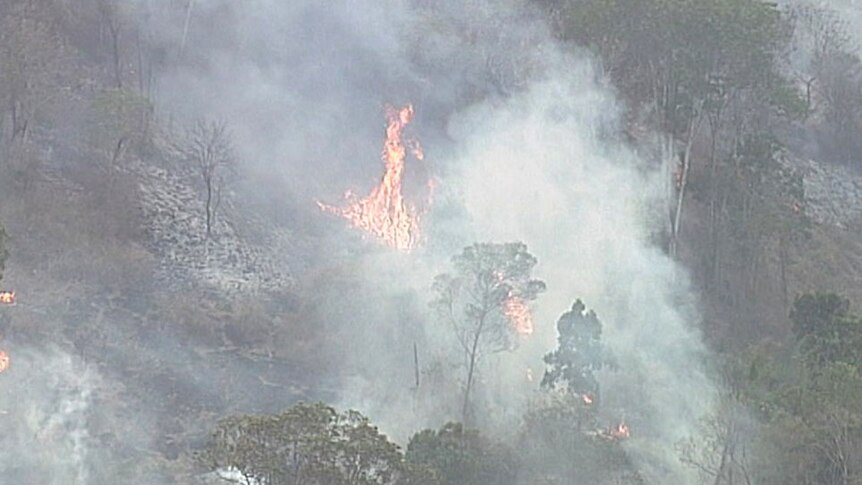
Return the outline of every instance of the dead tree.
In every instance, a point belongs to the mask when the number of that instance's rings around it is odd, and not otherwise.
[[[222,122],[215,122],[199,121],[193,128],[187,131],[186,136],[181,145],[177,147],[183,159],[195,166],[204,186],[205,198],[206,237],[210,238],[215,222],[217,213],[221,200],[221,195],[225,180],[225,172],[232,170],[235,160],[234,151],[226,124]]]

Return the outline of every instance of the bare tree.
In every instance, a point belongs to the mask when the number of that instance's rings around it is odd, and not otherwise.
[[[106,28],[110,38],[110,45],[115,87],[119,89],[123,88],[122,76],[121,41],[120,37],[123,29],[123,18],[119,3],[115,0],[97,0],[97,9],[102,23],[101,28]]]
[[[220,203],[222,190],[224,186],[224,172],[228,171],[233,168],[235,161],[234,151],[227,127],[224,122],[198,121],[195,126],[187,131],[185,138],[177,148],[183,159],[195,165],[204,185],[205,195],[206,235],[210,237]]]

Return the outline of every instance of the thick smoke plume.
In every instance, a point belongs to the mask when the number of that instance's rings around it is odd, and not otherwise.
[[[715,389],[706,376],[706,352],[697,332],[697,305],[684,273],[654,242],[666,215],[665,168],[660,161],[641,158],[622,140],[621,107],[586,55],[554,42],[538,14],[523,1],[412,2],[405,0],[320,2],[263,0],[251,3],[219,0],[193,2],[194,10],[162,8],[141,0],[135,4],[144,30],[177,57],[161,67],[157,97],[160,118],[185,121],[201,117],[227,120],[246,168],[230,196],[252,201],[262,214],[291,227],[297,237],[313,239],[310,260],[338,267],[346,273],[338,285],[314,295],[325,302],[317,316],[330,337],[319,353],[331,356],[337,375],[338,407],[356,407],[402,444],[420,426],[439,427],[446,419],[456,419],[461,367],[452,348],[450,329],[428,316],[429,288],[434,274],[449,270],[449,257],[473,241],[523,241],[540,261],[535,273],[549,288],[535,303],[536,332],[513,351],[484,360],[480,378],[483,403],[493,410],[482,425],[501,436],[514,434],[543,373],[542,356],[555,346],[555,320],[579,297],[605,322],[604,339],[619,364],[619,371],[600,375],[608,425],[625,418],[633,433],[626,446],[650,483],[693,483],[676,457],[675,444],[695,430],[698,420],[710,411]],[[26,356],[13,354],[13,366],[27,366],[46,380],[8,386],[33,395],[0,395],[0,407],[20,416],[0,464],[39,457],[21,446],[51,450],[54,483],[91,484],[90,473],[103,459],[88,448],[93,389],[99,385],[99,375],[63,353]],[[317,208],[314,200],[337,200],[346,187],[362,194],[380,178],[385,103],[416,105],[414,132],[426,150],[426,162],[408,167],[408,176],[422,186],[431,175],[439,179],[439,192],[427,220],[425,248],[405,256],[359,242],[359,236]],[[220,380],[204,366],[188,366],[187,385],[218,387]],[[413,344],[422,368],[420,389],[414,389]],[[297,221],[315,221],[326,229],[312,237]],[[166,349],[165,358],[178,374],[186,368]],[[64,430],[61,436],[32,434],[36,430]],[[131,422],[151,422],[157,418],[137,416]],[[9,377],[28,375],[14,368]]]
[[[301,200],[331,198],[351,180],[361,194],[378,176],[383,104],[413,101],[417,111],[416,130],[441,184],[426,251],[408,257],[380,254],[362,256],[357,268],[360,289],[337,302],[353,311],[332,313],[328,324],[348,328],[349,341],[331,341],[351,377],[343,382],[343,404],[358,406],[402,441],[418,424],[439,425],[439,420],[457,417],[444,406],[430,406],[408,389],[412,380],[412,343],[421,342],[423,362],[451,381],[461,371],[447,363],[446,328],[422,316],[432,274],[445,270],[449,255],[473,241],[524,241],[540,261],[536,274],[549,284],[536,309],[537,333],[516,352],[489,360],[483,374],[500,418],[494,424],[515,427],[530,395],[524,373],[542,374],[541,356],[554,346],[556,318],[579,296],[598,312],[607,328],[605,337],[622,370],[602,376],[611,420],[625,416],[635,434],[629,445],[647,476],[659,482],[683,483],[687,479],[673,448],[710,409],[713,388],[706,376],[704,348],[696,331],[697,310],[684,273],[656,245],[653,236],[661,227],[666,193],[661,163],[641,159],[621,141],[621,109],[586,57],[555,43],[526,3],[469,1],[425,7],[407,2],[386,2],[336,2],[323,8],[309,2],[260,2],[253,7],[211,3],[198,7],[186,53],[204,64],[199,71],[169,72],[163,85],[169,104],[191,112],[216,112],[236,125],[244,155],[257,173],[281,175],[287,191]],[[194,51],[212,37],[210,50]],[[432,166],[422,166],[419,174],[427,176]]]
[[[90,433],[94,423],[91,406],[94,392],[99,388],[100,379],[97,373],[61,350],[34,351],[17,347],[12,364],[3,377],[4,391],[0,398],[0,418],[4,421],[3,432],[0,436],[0,463],[6,483],[67,483],[73,485],[86,485],[92,483],[91,467],[95,458],[90,451],[92,437]]]

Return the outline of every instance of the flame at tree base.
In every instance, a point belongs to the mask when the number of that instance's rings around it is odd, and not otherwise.
[[[417,246],[420,236],[419,220],[420,214],[416,207],[406,201],[402,193],[402,184],[404,176],[404,164],[408,148],[419,161],[425,158],[421,148],[417,142],[402,142],[402,130],[412,120],[414,113],[412,104],[399,109],[387,105],[386,114],[388,119],[383,155],[386,170],[382,180],[367,197],[360,199],[349,191],[344,195],[348,205],[342,208],[329,205],[318,202],[318,206],[324,211],[338,215],[348,220],[355,227],[365,231],[399,251],[408,252]],[[433,187],[429,182],[429,189]]]

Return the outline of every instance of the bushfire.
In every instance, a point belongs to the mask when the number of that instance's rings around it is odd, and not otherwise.
[[[340,216],[348,220],[354,227],[364,230],[399,251],[408,252],[417,246],[420,234],[419,222],[421,214],[414,205],[406,201],[402,192],[402,184],[404,177],[405,160],[408,149],[418,161],[423,159],[424,155],[420,145],[414,141],[402,141],[402,132],[405,126],[411,122],[414,112],[412,104],[399,109],[388,105],[386,109],[387,120],[386,137],[383,150],[383,160],[385,164],[385,172],[381,181],[367,197],[361,199],[349,191],[344,195],[348,205],[342,208],[318,202],[319,207],[323,210]],[[429,181],[429,190],[434,188]]]
[[[516,332],[522,335],[529,335],[533,333],[534,328],[530,311],[523,299],[510,295],[504,303],[504,313],[511,322]]]
[[[8,355],[5,351],[0,351],[0,373],[5,372],[8,368],[10,364],[10,359]]]
[[[4,304],[9,305],[14,304],[16,296],[14,291],[0,291],[0,304]]]

